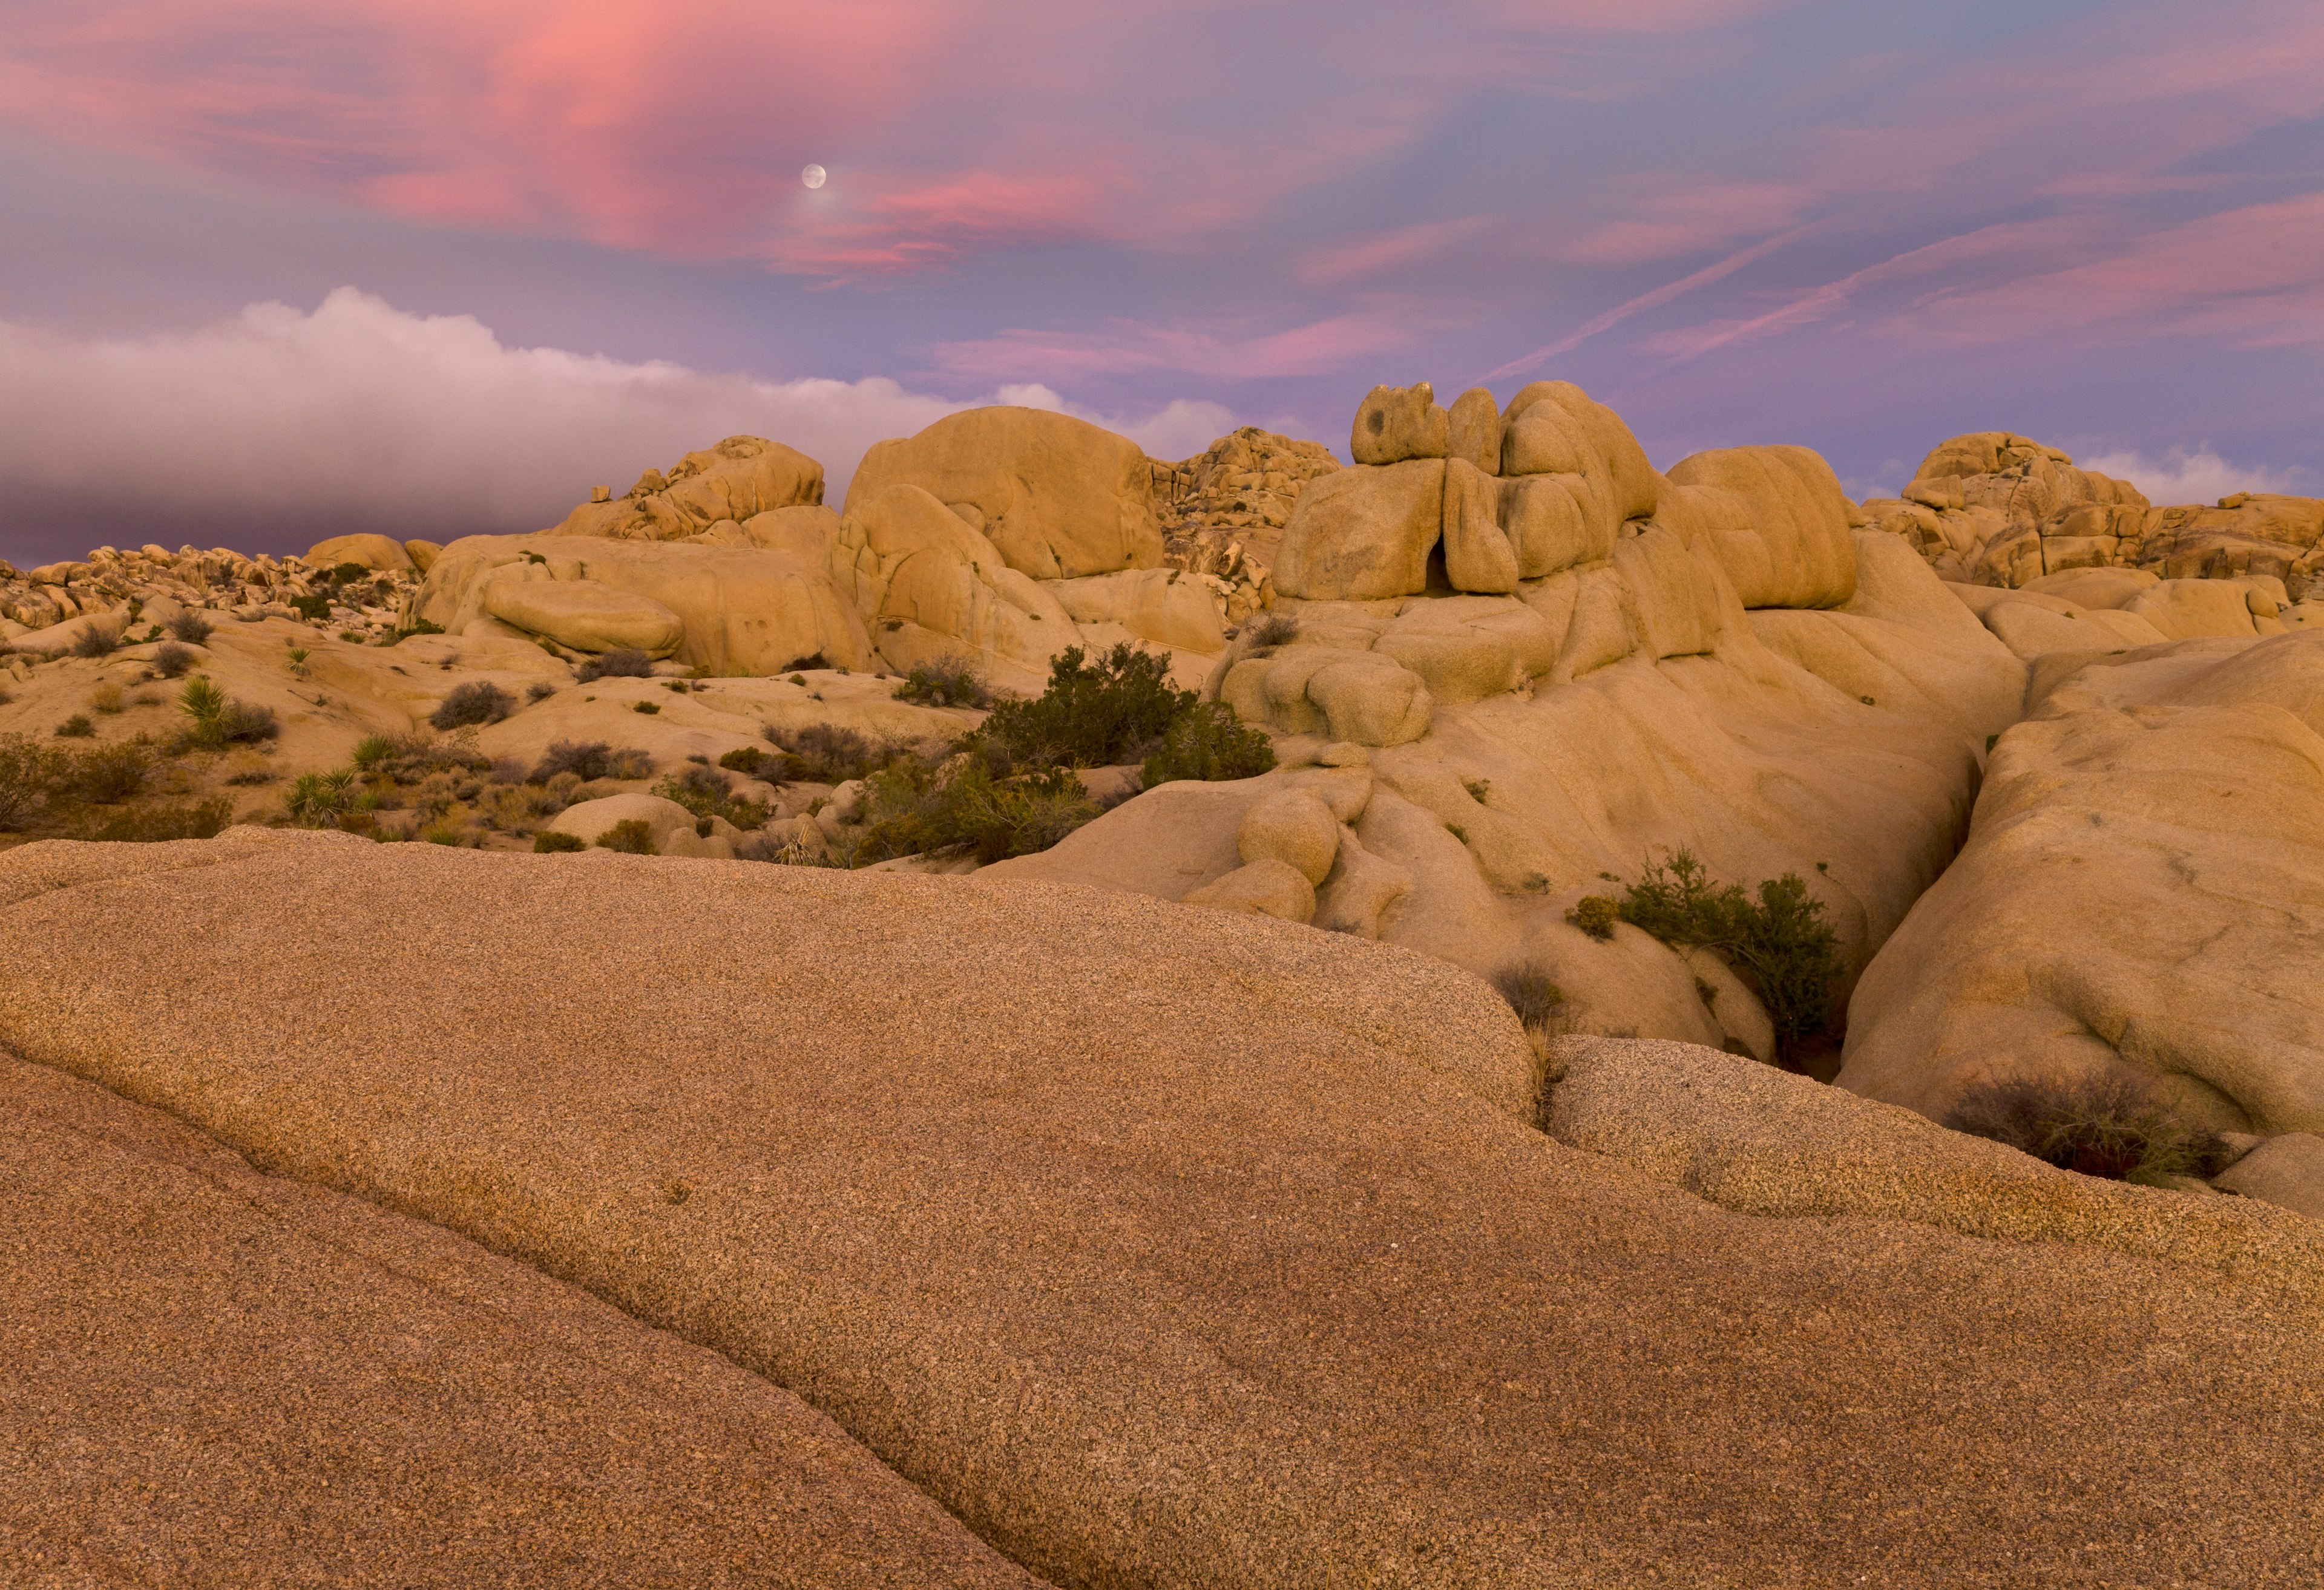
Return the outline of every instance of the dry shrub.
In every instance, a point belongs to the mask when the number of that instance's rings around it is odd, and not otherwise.
[[[562,775],[570,775],[583,781],[643,778],[651,775],[653,764],[650,753],[636,748],[613,748],[604,741],[579,742],[559,740],[551,742],[531,772],[531,782],[548,784]]]
[[[431,726],[443,731],[495,723],[506,718],[517,708],[514,699],[491,681],[473,681],[456,686],[430,716]]]
[[[603,677],[650,677],[653,670],[652,660],[642,651],[631,648],[613,648],[582,664],[576,673],[576,681],[586,684]]]
[[[2006,1144],[2055,1166],[2094,1177],[2154,1184],[2174,1176],[2210,1177],[2230,1163],[2230,1152],[2216,1132],[2181,1121],[2163,1104],[2153,1083],[2126,1069],[2073,1077],[2023,1073],[1993,1079],[1965,1090],[1944,1119],[1946,1126]]]
[[[1505,997],[1524,1027],[1537,1032],[1547,1032],[1565,1003],[1565,997],[1545,969],[1533,962],[1515,962],[1499,969],[1489,979],[1493,987]]]

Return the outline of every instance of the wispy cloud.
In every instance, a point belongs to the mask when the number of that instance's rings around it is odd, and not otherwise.
[[[1409,346],[1416,339],[1421,309],[1408,307],[1366,309],[1260,335],[1214,326],[1160,326],[1120,319],[1089,332],[1012,329],[984,339],[943,345],[932,351],[935,366],[949,373],[978,379],[1067,379],[1162,371],[1195,373],[1231,380],[1257,380],[1342,371],[1362,361]]]
[[[2103,257],[2073,266],[1940,290],[1914,306],[1913,320],[1951,335],[1985,339],[2105,327],[2148,337],[2159,332],[2202,334],[2249,345],[2324,344],[2324,194],[2310,194],[2275,203],[2245,207],[2146,234]]]

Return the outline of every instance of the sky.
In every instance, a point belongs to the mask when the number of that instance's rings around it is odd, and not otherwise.
[[[20,563],[149,541],[284,551],[347,528],[432,538],[544,527],[588,493],[736,432],[772,436],[822,460],[836,502],[863,447],[969,404],[1010,400],[1081,414],[1176,458],[1245,423],[1345,447],[1355,405],[1373,384],[1432,381],[1440,397],[1562,377],[1615,407],[1661,466],[1703,447],[1784,441],[1820,449],[1857,496],[1895,492],[1945,437],[1986,428],[2030,434],[2172,502],[2246,489],[2324,493],[2324,6],[2312,0],[1163,0],[1111,7],[1063,0],[0,0],[0,554]]]

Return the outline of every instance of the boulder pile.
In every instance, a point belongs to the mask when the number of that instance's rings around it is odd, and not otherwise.
[[[2077,467],[2064,452],[2014,433],[1987,431],[1950,438],[1927,455],[1900,498],[1867,501],[1862,510],[1876,527],[1907,537],[1946,580],[2019,589],[2043,578],[2081,570],[2143,570],[2163,580],[2249,578],[2279,606],[2302,602],[2324,565],[2324,499],[2236,492],[2210,506],[2154,506],[2129,483]]]

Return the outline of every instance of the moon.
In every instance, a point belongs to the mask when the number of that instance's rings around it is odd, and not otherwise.
[[[808,189],[819,189],[825,183],[827,178],[826,170],[818,164],[808,164],[801,172],[801,181]]]

